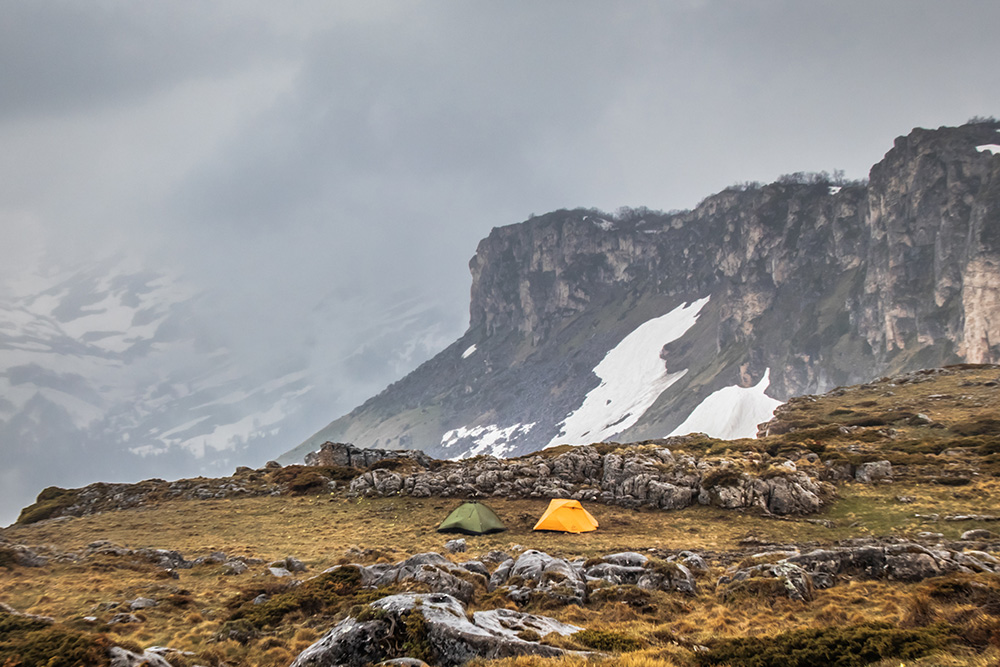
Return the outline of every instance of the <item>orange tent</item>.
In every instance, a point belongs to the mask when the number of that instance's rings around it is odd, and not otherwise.
[[[598,529],[598,522],[577,500],[563,499],[552,499],[547,509],[535,525],[533,530],[545,530],[578,533],[592,531]]]

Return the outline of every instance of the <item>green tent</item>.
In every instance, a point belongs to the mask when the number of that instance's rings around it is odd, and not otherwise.
[[[504,531],[506,528],[494,512],[486,505],[472,501],[463,504],[450,513],[438,528],[438,532],[453,532],[477,535]]]

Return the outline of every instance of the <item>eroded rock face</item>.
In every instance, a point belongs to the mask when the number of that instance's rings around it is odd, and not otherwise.
[[[450,462],[434,470],[419,470],[408,474],[384,470],[373,470],[352,480],[349,493],[370,496],[405,494],[420,497],[433,496],[506,497],[564,497],[634,508],[642,506],[663,509],[679,509],[698,503],[733,509],[755,509],[781,515],[810,513],[819,510],[833,493],[833,488],[792,467],[781,474],[763,478],[743,472],[742,462],[726,460],[706,462],[687,455],[676,456],[666,447],[649,445],[624,448],[601,455],[593,446],[578,447],[552,458],[533,456],[510,461],[485,456],[471,461]],[[719,475],[720,468],[732,474]]]
[[[750,388],[769,372],[767,395],[779,400],[866,381],[872,377],[961,362],[997,363],[1000,356],[1000,158],[975,147],[997,142],[998,123],[975,123],[956,128],[918,129],[899,139],[871,171],[869,182],[841,183],[798,175],[769,184],[728,189],[705,198],[694,210],[668,213],[640,210],[611,215],[592,210],[561,210],[493,230],[480,244],[471,263],[470,329],[453,345],[378,396],[321,431],[304,447],[314,449],[327,439],[345,439],[365,447],[405,441],[440,458],[487,453],[521,456],[559,439],[562,423],[602,381],[593,372],[606,354],[643,323],[689,302],[710,298],[695,327],[661,348],[664,371],[686,373],[635,421],[618,412],[606,424],[634,424],[600,438],[624,442],[662,437],[674,431],[710,394],[724,387]],[[661,506],[682,503],[687,485],[658,480],[636,480],[643,489],[626,495],[639,498],[651,484]]]
[[[519,638],[517,633],[529,629],[543,637],[542,631],[570,634],[580,629],[548,618],[504,610],[476,613],[473,622],[467,619],[464,606],[454,597],[437,593],[393,595],[371,603],[359,617],[344,620],[297,657],[291,667],[359,667],[398,657],[420,657],[442,667],[455,667],[477,657],[491,659],[521,655],[559,656],[564,652],[560,649]],[[398,652],[409,652],[407,656],[394,654]]]
[[[305,458],[305,464],[312,466],[327,466],[350,467],[364,469],[369,467],[378,462],[395,459],[409,459],[426,466],[431,458],[422,452],[414,450],[389,450],[373,448],[363,449],[348,443],[325,442],[317,451],[309,453]]]

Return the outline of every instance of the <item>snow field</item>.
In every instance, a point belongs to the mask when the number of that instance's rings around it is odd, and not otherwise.
[[[725,439],[748,438],[756,437],[757,425],[770,419],[773,415],[775,408],[783,402],[767,396],[764,392],[769,385],[769,369],[767,369],[761,381],[753,387],[729,386],[712,393],[697,406],[682,424],[677,427],[670,435],[683,435],[700,432],[715,438]]]
[[[661,393],[684,375],[687,369],[670,374],[659,354],[663,346],[683,336],[696,322],[699,314],[710,299],[706,297],[676,308],[664,315],[645,322],[622,340],[616,347],[609,351],[593,371],[602,382],[587,394],[581,406],[567,416],[560,426],[562,430],[545,448],[563,444],[586,444],[603,441],[635,424]]]

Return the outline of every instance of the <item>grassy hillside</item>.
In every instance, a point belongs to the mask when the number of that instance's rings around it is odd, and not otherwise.
[[[537,601],[526,609],[588,628],[592,632],[550,640],[563,647],[603,651],[612,665],[661,666],[806,664],[824,651],[832,665],[996,665],[1000,652],[1000,577],[987,573],[957,573],[913,583],[850,578],[802,603],[767,585],[733,590],[715,583],[730,567],[769,560],[766,552],[796,547],[803,551],[864,538],[903,538],[923,544],[985,550],[1000,557],[1000,522],[986,520],[1000,512],[1000,367],[968,367],[941,373],[915,374],[794,400],[779,410],[766,438],[728,442],[696,437],[674,445],[708,457],[810,452],[820,457],[814,465],[891,460],[893,481],[870,484],[838,482],[838,499],[818,514],[788,519],[700,506],[670,512],[587,505],[601,525],[596,533],[577,535],[531,532],[548,499],[489,501],[509,531],[487,536],[467,537],[469,553],[448,556],[458,562],[498,549],[513,555],[534,548],[559,557],[587,559],[630,549],[661,559],[683,549],[705,557],[710,571],[699,575],[696,596],[623,587],[593,593],[586,605],[554,606]],[[396,590],[363,590],[356,581],[312,578],[335,564],[393,562],[423,551],[443,552],[447,536],[434,532],[437,525],[459,501],[452,498],[352,498],[327,491],[312,494],[202,500],[168,500],[126,510],[15,525],[0,531],[0,601],[19,611],[53,617],[57,625],[41,627],[0,614],[0,665],[47,664],[30,650],[99,657],[105,645],[164,646],[190,653],[167,655],[172,665],[286,665],[337,621],[371,600]],[[177,550],[188,560],[218,552],[247,561],[248,572],[232,576],[220,558],[171,573],[135,553],[141,548]],[[309,569],[294,576],[307,581],[297,588],[267,572],[269,562],[288,556],[299,558]],[[583,665],[583,658],[521,658],[489,662],[488,665]],[[16,564],[13,545],[27,545],[50,560],[39,568]],[[515,605],[479,585],[470,610]],[[132,611],[138,622],[109,624],[136,597],[157,600],[157,606]],[[126,548],[118,555],[87,546],[100,539]],[[992,538],[960,541],[971,528],[992,531]],[[100,657],[56,662],[51,664],[99,664]],[[252,605],[261,593],[281,604]],[[980,519],[945,520],[962,514]]]

